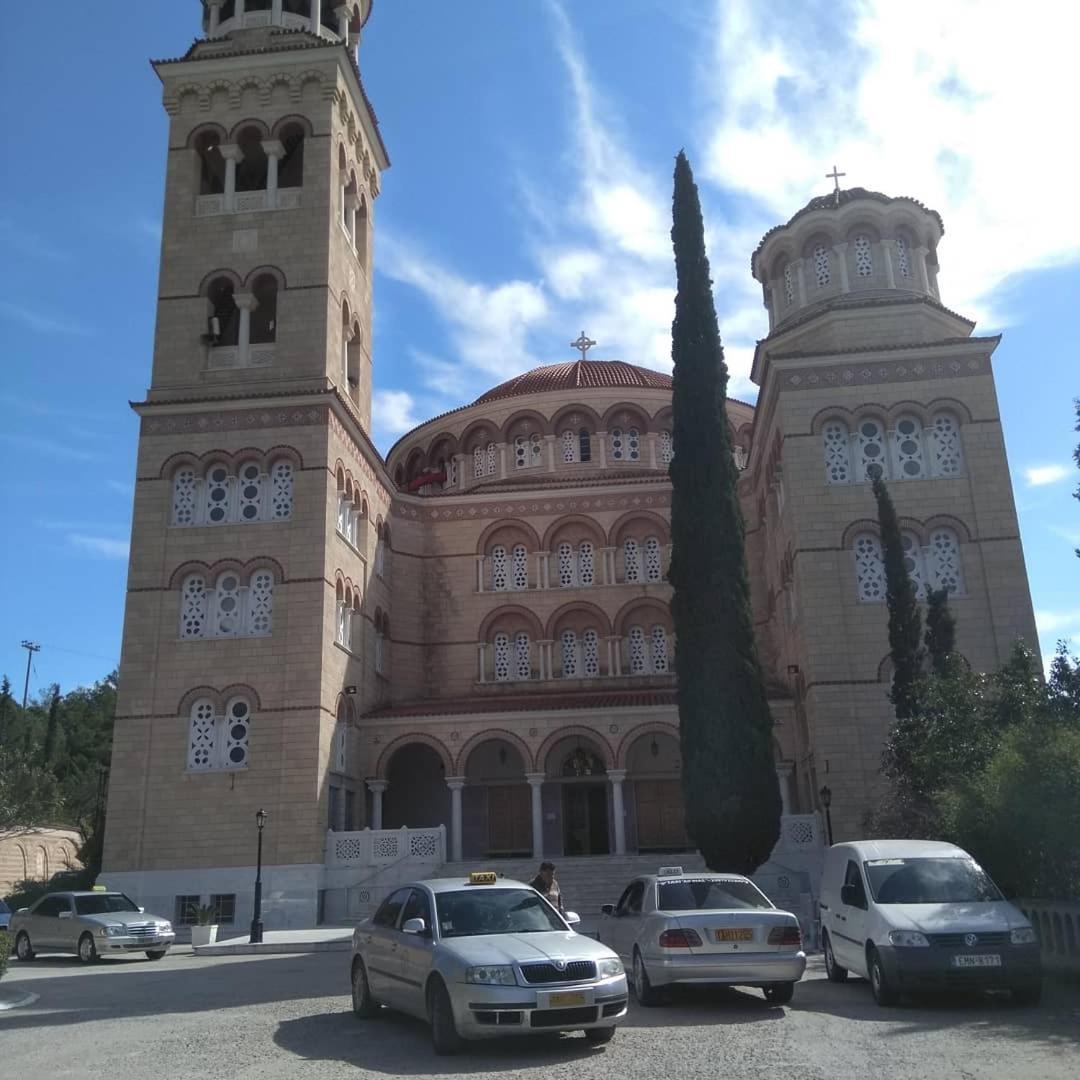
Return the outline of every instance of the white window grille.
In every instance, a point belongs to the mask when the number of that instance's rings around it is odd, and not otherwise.
[[[293,469],[291,462],[283,461],[272,466],[269,476],[263,473],[258,462],[248,462],[241,465],[237,475],[231,475],[228,465],[214,464],[203,477],[199,477],[193,468],[185,466],[177,470],[173,479],[173,493],[171,523],[176,526],[221,525],[231,523],[255,523],[268,520],[282,520],[291,517]]]
[[[855,563],[857,598],[865,602],[876,602],[885,600],[886,585],[882,550],[879,538],[873,534],[863,533],[855,537],[853,545],[855,557]]]
[[[795,295],[794,291],[793,272],[791,264],[786,264],[783,272],[784,284],[785,298],[788,305],[793,304]]]
[[[261,504],[263,492],[263,486],[261,474],[258,464],[250,462],[242,465],[238,471],[238,519],[243,522],[253,522],[259,520],[261,516]]]
[[[670,430],[662,430],[660,433],[660,455],[661,463],[665,465],[670,464],[674,456],[674,447],[672,434]]]
[[[174,477],[172,517],[172,523],[177,526],[189,526],[195,524],[197,509],[197,481],[194,469],[185,467],[177,470]]]
[[[579,565],[578,570],[579,584],[586,587],[592,586],[595,582],[594,547],[590,541],[583,541],[579,548]]]
[[[458,462],[456,457],[450,459],[445,466],[445,471],[446,479],[444,483],[444,489],[452,489],[457,486],[458,478]]]
[[[953,595],[963,595],[964,585],[958,537],[951,529],[942,528],[934,530],[931,534],[927,555],[930,572],[929,576],[935,590],[943,588]]]
[[[245,698],[234,698],[229,702],[226,712],[224,738],[224,762],[222,767],[230,769],[244,768],[248,765],[250,722],[250,705]]]
[[[271,633],[272,626],[274,577],[268,570],[255,571],[251,578],[248,595],[247,629],[250,634],[256,636],[265,636]]]
[[[220,637],[239,636],[242,629],[242,613],[239,575],[233,572],[226,572],[217,579],[214,592],[214,635]]]
[[[249,701],[242,697],[235,697],[228,702],[224,715],[217,715],[213,703],[202,698],[193,705],[190,716],[187,768],[192,771],[231,770],[246,768],[249,762],[249,744],[251,717]]]
[[[963,471],[963,458],[960,425],[952,414],[942,412],[935,415],[932,422],[932,470],[935,477],[949,478],[961,475]]]
[[[826,483],[830,485],[837,484],[845,484],[850,482],[849,433],[846,425],[839,421],[828,421],[823,428],[823,442],[824,446]]]
[[[386,638],[384,629],[377,629],[375,634],[374,643],[374,664],[376,674],[383,674],[385,666]]]
[[[206,484],[205,520],[209,524],[224,524],[230,519],[230,487],[228,471],[224,466],[213,466],[207,475]]]
[[[493,442],[488,444],[486,453],[487,457],[487,474],[492,476],[496,474],[497,454],[496,444]]]
[[[827,286],[831,280],[831,274],[829,250],[823,245],[818,244],[813,251],[813,260],[816,279],[818,287]]]
[[[535,433],[530,436],[517,436],[514,441],[515,468],[528,468],[540,466],[542,458],[542,437],[539,433]]]
[[[349,611],[343,600],[338,600],[336,606],[335,631],[335,640],[337,644],[348,647],[350,616]]]
[[[641,626],[630,627],[629,639],[630,672],[635,675],[648,674],[648,662],[645,633]]]
[[[661,582],[663,576],[662,557],[662,551],[659,539],[655,537],[648,537],[644,545],[644,572],[645,580],[651,583]]]
[[[271,518],[278,520],[290,519],[293,501],[293,483],[294,471],[292,463],[287,461],[278,461],[271,468]]]
[[[571,544],[567,542],[559,543],[557,551],[559,580],[560,587],[572,587],[577,584],[576,563],[574,550]]]
[[[521,631],[514,636],[515,675],[518,680],[525,680],[531,678],[531,656],[530,639],[528,633]]]
[[[214,767],[216,726],[213,703],[206,700],[200,700],[193,705],[190,719],[188,757],[188,768],[194,770],[208,769]]]
[[[337,531],[340,535],[345,536],[347,531],[350,511],[350,504],[343,491],[338,493],[337,519],[336,524]]]
[[[578,433],[579,455],[578,460],[581,462],[587,462],[591,461],[591,433],[587,428],[581,428]]]
[[[204,636],[206,628],[207,591],[205,578],[199,574],[193,574],[184,579],[181,590],[180,638],[200,638]]]
[[[627,433],[627,460],[634,461],[640,460],[640,434],[638,428],[630,428]]]
[[[494,638],[494,674],[496,681],[508,681],[510,677],[510,639],[506,633],[497,633]]]
[[[478,445],[474,448],[473,455],[473,478],[481,478],[484,474],[484,451],[483,447]]]
[[[667,634],[665,628],[661,625],[654,625],[651,629],[651,642],[650,659],[653,673],[666,673],[668,669],[668,655]]]
[[[893,434],[893,475],[898,479],[917,479],[925,476],[925,465],[923,447],[923,436],[921,423],[916,417],[904,416],[898,419]]]
[[[562,674],[564,678],[575,678],[578,674],[578,645],[576,632],[568,629],[563,631],[561,638]]]
[[[621,427],[616,427],[611,430],[609,437],[612,460],[623,461],[626,450],[623,431]]]
[[[512,553],[512,586],[514,590],[526,590],[528,586],[528,567],[526,546],[519,544],[514,547]]]
[[[491,586],[494,591],[504,591],[508,589],[507,556],[506,548],[502,545],[495,545],[491,551]]]
[[[642,569],[640,549],[637,540],[633,538],[627,538],[624,542],[623,552],[624,556],[624,582],[629,583],[639,583],[642,579]]]
[[[856,437],[857,478],[859,482],[872,481],[877,478],[886,476],[886,462],[883,426],[877,421],[872,419],[859,420]]]
[[[573,430],[568,429],[563,432],[561,436],[562,444],[563,463],[575,463],[579,461],[579,446],[578,439]]]
[[[600,671],[599,662],[599,635],[595,629],[587,629],[582,636],[582,664],[584,676],[590,678],[599,676]]]
[[[335,728],[334,737],[334,771],[344,775],[346,771],[347,739],[347,726],[343,723],[338,723]]]
[[[896,236],[897,267],[898,273],[903,277],[910,277],[910,265],[907,245],[905,239],[901,236]]]
[[[905,531],[901,533],[904,566],[915,589],[916,597],[921,599],[925,597],[927,589],[927,578],[925,569],[924,554],[918,537],[913,533]]]
[[[863,277],[869,277],[873,271],[871,244],[869,237],[865,235],[860,235],[855,237],[854,250],[857,275]]]

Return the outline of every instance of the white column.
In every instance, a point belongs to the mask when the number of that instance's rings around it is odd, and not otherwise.
[[[235,14],[238,21],[237,25],[242,28],[244,17],[246,13],[245,6],[245,0],[236,0],[235,9]]]
[[[599,431],[596,433],[599,449],[599,463],[601,468],[605,468],[607,464],[606,456],[607,444],[607,433]]]
[[[383,827],[383,793],[388,789],[388,781],[382,780],[369,780],[365,783],[372,794],[372,812],[371,829],[380,831]]]
[[[532,856],[534,860],[542,858],[543,852],[543,822],[542,799],[542,785],[545,780],[545,773],[527,773],[526,779],[530,786],[531,800],[532,840]]]
[[[322,0],[311,0],[311,13],[310,32],[318,37],[321,33],[321,12]]]
[[[484,578],[485,556],[477,555],[476,562],[477,592],[484,592]]]
[[[554,472],[556,467],[555,454],[556,437],[553,435],[545,435],[544,438],[546,446],[548,463],[547,468],[547,472]]]
[[[273,25],[281,25],[283,21],[282,12],[282,0],[271,0],[271,21]]]
[[[837,255],[840,274],[841,293],[846,293],[850,292],[850,285],[846,255],[848,244],[845,242],[836,245],[833,249]]]
[[[220,19],[220,10],[223,0],[210,0],[209,5],[209,13],[208,36],[212,37],[215,36],[218,30]]]
[[[239,146],[235,144],[222,144],[218,149],[225,161],[226,165],[224,200],[226,212],[231,212],[235,206],[236,182],[236,164],[244,157]]]
[[[234,300],[240,313],[238,340],[238,367],[246,367],[249,361],[250,347],[250,313],[257,306],[257,302],[252,294],[244,293],[235,293]]]
[[[267,188],[267,209],[276,209],[278,196],[278,179],[279,161],[284,156],[285,150],[283,144],[277,140],[264,140],[262,145],[268,159]]]
[[[779,788],[782,805],[782,813],[784,816],[791,814],[791,789],[792,766],[778,766],[776,770],[779,783]]]
[[[498,457],[499,463],[498,468],[499,470],[498,475],[500,479],[504,479],[507,475],[506,456],[507,445],[501,442],[498,446]]]
[[[542,589],[550,589],[550,552],[545,551],[541,551],[537,553],[537,588]]]
[[[348,44],[348,26],[349,10],[347,6],[342,5],[335,8],[334,11],[338,21],[338,35],[344,43]]]
[[[926,293],[930,293],[927,266],[925,261],[929,250],[925,247],[917,247],[914,252],[916,256],[915,261],[920,287]]]
[[[892,253],[894,245],[894,241],[888,240],[882,240],[880,244],[880,249],[885,269],[886,281],[887,288],[895,288],[895,278],[892,260]]]
[[[798,305],[802,307],[806,305],[806,287],[804,269],[806,260],[801,258],[795,261],[796,285],[797,286],[796,293]]]
[[[651,468],[656,469],[658,464],[657,449],[657,438],[656,433],[651,432],[646,436],[648,445],[649,463]]]
[[[447,777],[446,782],[451,794],[451,861],[458,862],[462,861],[462,800],[461,791],[465,784],[465,777]]]
[[[612,786],[615,844],[615,855],[625,854],[626,850],[625,823],[625,814],[623,794],[623,783],[626,777],[626,770],[609,770],[607,774]]]
[[[357,196],[353,194],[345,194],[345,227],[349,237],[351,244],[355,250],[356,244],[356,227],[358,200]]]
[[[478,682],[483,683],[486,679],[486,643],[480,642],[478,645]]]

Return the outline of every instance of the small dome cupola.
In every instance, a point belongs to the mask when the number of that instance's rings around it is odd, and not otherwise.
[[[939,299],[937,247],[945,229],[939,214],[910,197],[893,197],[861,188],[838,189],[831,194],[815,197],[786,223],[767,232],[753,255],[751,265],[753,276],[763,286],[764,302],[770,316],[770,331],[780,328],[799,315],[839,301],[910,293]]]
[[[338,40],[354,48],[358,46],[362,29],[370,14],[373,0],[202,0],[204,33],[211,38],[229,35],[237,31],[274,27],[307,32],[332,40]]]

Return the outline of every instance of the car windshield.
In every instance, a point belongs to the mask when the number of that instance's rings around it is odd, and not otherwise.
[[[1002,895],[987,874],[972,860],[959,858],[869,859],[865,866],[872,895],[878,903],[901,904],[988,902],[1002,900]]]
[[[138,907],[126,895],[102,893],[84,896],[76,896],[75,901],[77,915],[96,915],[117,912],[138,912]]]
[[[466,890],[436,893],[435,897],[440,934],[444,938],[497,934],[532,933],[567,930],[566,926],[550,906],[534,890],[490,888],[476,886]]]
[[[658,909],[664,911],[720,910],[735,909],[770,909],[774,906],[753,884],[747,881],[701,878],[658,883]]]

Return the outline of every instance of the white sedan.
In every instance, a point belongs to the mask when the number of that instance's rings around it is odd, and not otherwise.
[[[617,904],[603,905],[598,939],[615,951],[632,971],[631,984],[641,1005],[656,1005],[667,987],[677,984],[735,984],[761,988],[767,1001],[781,1005],[792,1000],[795,983],[801,979],[807,966],[797,916],[776,908],[748,878],[735,874],[701,873],[684,874],[679,867],[661,868],[660,874],[638,877],[627,886]]]

